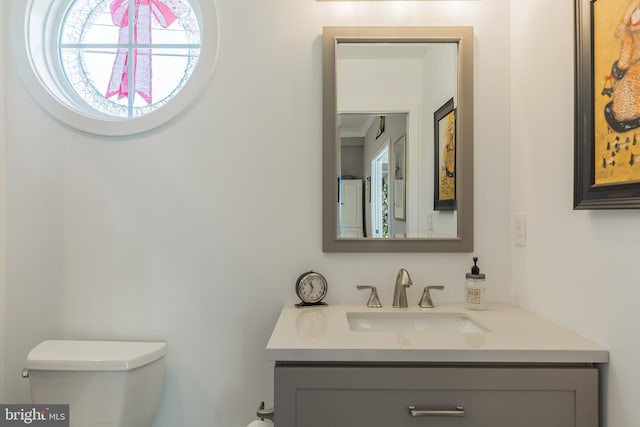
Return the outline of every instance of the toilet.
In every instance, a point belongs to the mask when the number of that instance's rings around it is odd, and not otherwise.
[[[24,374],[30,380],[32,404],[69,404],[69,419],[71,427],[150,427],[154,421],[162,393],[164,370],[164,357],[167,351],[167,342],[101,341],[47,340],[34,347],[27,356],[27,368]]]

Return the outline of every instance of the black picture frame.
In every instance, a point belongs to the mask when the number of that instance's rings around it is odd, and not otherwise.
[[[603,87],[603,93],[596,93],[596,84],[603,84],[595,81],[594,62],[595,58],[594,47],[594,23],[595,3],[599,0],[575,0],[575,81],[574,154],[574,192],[573,209],[578,210],[615,209],[640,209],[640,181],[634,181],[600,184],[596,184],[596,134],[595,130],[596,96],[605,96]],[[602,167],[606,167],[608,159],[603,156]],[[610,153],[615,157],[614,148]],[[598,109],[598,114],[603,112]]]
[[[457,164],[455,151],[457,151],[456,111],[453,97],[434,112],[434,210],[452,211],[456,209],[456,200],[457,196],[456,187]],[[441,173],[443,168],[443,157],[441,154],[447,148],[442,146],[447,142],[441,141],[440,135],[443,133],[443,126],[446,126],[445,119],[451,114],[453,114],[453,134],[454,156],[453,172],[446,170],[447,174],[452,173],[452,176],[449,177],[453,186],[453,198],[443,199],[440,190],[440,185],[442,177]]]

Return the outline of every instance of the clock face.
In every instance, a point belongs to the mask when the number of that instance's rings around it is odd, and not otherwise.
[[[320,302],[326,295],[328,290],[326,279],[321,274],[313,272],[307,272],[299,277],[296,283],[296,292],[299,298],[305,303],[312,304]]]

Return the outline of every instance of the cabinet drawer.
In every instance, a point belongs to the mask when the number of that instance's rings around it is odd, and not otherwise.
[[[597,372],[596,368],[484,367],[348,366],[276,366],[275,379],[275,410],[277,427],[407,427],[428,426],[447,427],[451,426],[496,427],[598,427]],[[426,411],[411,415],[409,406]]]
[[[575,426],[575,394],[569,391],[466,391],[462,390],[448,391],[384,390],[326,390],[304,389],[297,392],[296,427],[352,427],[356,426],[405,427],[425,426],[488,427],[500,426],[521,427],[562,427]],[[431,415],[412,417],[409,411],[410,405]],[[455,407],[463,407],[463,412]]]

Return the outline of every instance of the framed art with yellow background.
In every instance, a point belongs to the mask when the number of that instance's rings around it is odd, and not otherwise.
[[[576,0],[576,48],[574,198],[574,209],[605,209],[640,208],[640,0]]]
[[[456,111],[454,107],[454,99],[452,98],[441,107],[434,113],[434,186],[434,210],[455,210],[456,206]]]

